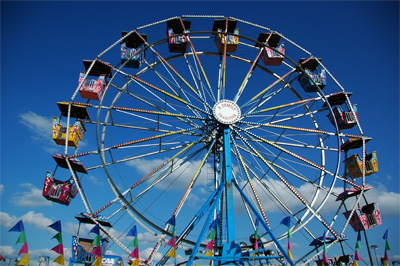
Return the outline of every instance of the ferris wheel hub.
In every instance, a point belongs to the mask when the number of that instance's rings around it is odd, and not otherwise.
[[[213,114],[215,119],[219,122],[226,125],[233,124],[240,120],[241,116],[241,111],[239,106],[234,102],[233,101],[224,99],[219,101],[214,105],[213,110]]]

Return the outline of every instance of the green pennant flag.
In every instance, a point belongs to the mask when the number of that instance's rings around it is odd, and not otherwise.
[[[216,230],[214,228],[210,233],[207,238],[207,240],[210,239],[214,239],[215,237]]]
[[[138,240],[136,236],[130,243],[128,246],[136,248],[138,248]]]
[[[23,243],[27,242],[26,240],[26,236],[25,231],[22,231],[16,243],[16,244],[19,243]]]
[[[325,243],[324,241],[324,244],[323,247],[324,245],[323,249],[326,254],[327,252],[327,248]]]
[[[173,226],[172,235],[175,236],[176,234],[176,228],[177,227]]]
[[[257,239],[258,239],[258,226],[255,231],[254,238]]]
[[[290,232],[290,226],[288,229],[288,238],[292,238],[292,236]]]
[[[101,246],[100,238],[99,234],[98,236],[97,234],[93,241],[91,245],[92,246]]]
[[[60,232],[58,233],[51,238],[53,239],[54,238],[58,240],[59,244],[62,244],[62,233]]]
[[[391,250],[387,240],[386,241],[385,250]]]
[[[357,241],[356,244],[355,249],[361,248],[361,246],[360,241]]]

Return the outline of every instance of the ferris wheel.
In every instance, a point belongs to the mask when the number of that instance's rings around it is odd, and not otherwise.
[[[154,248],[147,260],[163,265],[170,259],[171,249],[176,248],[175,264],[192,264],[199,260],[216,263],[306,264],[321,258],[323,243],[329,248],[342,245],[343,255],[338,260],[350,260],[343,248],[347,230],[363,231],[381,224],[378,203],[367,203],[365,177],[378,171],[376,152],[368,153],[366,143],[371,139],[364,135],[358,117],[357,106],[350,101],[351,92],[346,91],[323,64],[321,59],[274,30],[236,18],[221,16],[181,16],[160,21],[125,32],[93,60],[83,60],[84,71],[79,72],[79,84],[68,101],[58,103],[61,115],[53,120],[53,140],[66,148],[64,153],[53,155],[57,165],[56,170],[47,172],[43,194],[48,199],[66,205],[74,198],[81,198],[85,208],[85,216],[99,224],[105,234],[126,252],[131,252],[109,228],[98,222],[100,217],[106,217],[109,224],[121,233],[135,223],[155,236]],[[107,192],[97,193],[89,191],[87,179],[89,175],[107,180],[110,188]],[[284,239],[289,237],[307,244],[299,250],[288,251]],[[59,172],[61,167],[71,176],[67,181],[59,181],[65,173]],[[164,244],[176,236],[175,247]]]

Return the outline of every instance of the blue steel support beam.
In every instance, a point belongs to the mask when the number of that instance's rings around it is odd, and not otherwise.
[[[226,203],[226,210],[227,234],[228,232],[227,239],[228,243],[231,243],[235,241],[235,231],[233,199],[232,176],[231,154],[230,141],[230,129],[228,125],[224,125],[224,137],[223,135],[224,142],[224,149],[223,153],[224,163],[223,168],[224,166],[225,181]]]

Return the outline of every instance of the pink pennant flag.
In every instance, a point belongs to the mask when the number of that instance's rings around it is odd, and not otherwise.
[[[102,256],[101,250],[101,246],[96,246],[98,247],[95,247],[91,253],[92,254],[97,256],[100,257]]]
[[[259,240],[255,239],[254,249],[257,250],[259,249],[258,245],[258,241]]]
[[[175,241],[176,237],[173,237],[165,244],[174,248],[176,248],[176,242]]]
[[[56,252],[61,255],[64,255],[63,246],[63,244],[60,244],[56,246],[51,249],[52,250]]]
[[[28,253],[28,249],[27,242],[25,242],[21,248],[18,254],[19,257],[21,255],[19,254],[24,254]]]
[[[384,261],[389,261],[389,258],[387,254],[387,252],[385,249]]]
[[[289,250],[293,250],[292,247],[290,240],[288,238],[288,248]]]
[[[323,253],[323,262],[329,264],[329,261],[324,251]]]
[[[212,250],[213,248],[214,240],[210,240],[206,246],[205,249]]]
[[[360,261],[361,261],[361,258],[358,253],[356,249],[355,254],[355,258],[353,259]]]
[[[137,248],[135,248],[130,254],[128,257],[131,257],[135,259],[139,259],[139,249]]]

